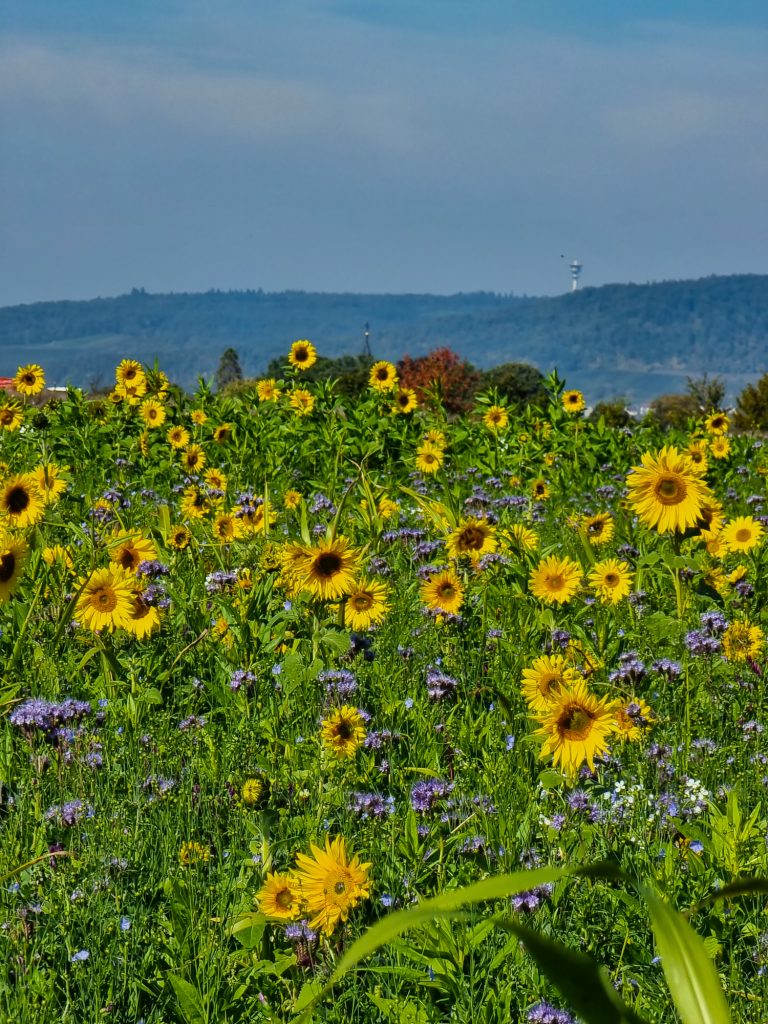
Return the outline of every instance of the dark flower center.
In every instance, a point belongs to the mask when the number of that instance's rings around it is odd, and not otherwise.
[[[751,531],[747,528],[740,528],[736,533],[736,540],[741,543],[747,543],[751,538]]]
[[[0,583],[6,583],[13,578],[16,566],[16,558],[13,552],[5,552],[0,558]]]
[[[560,716],[557,723],[558,730],[563,737],[569,739],[585,739],[589,734],[594,717],[586,708],[578,705],[570,705]]]
[[[460,550],[481,550],[485,541],[485,534],[483,530],[477,527],[467,527],[461,533],[458,539],[458,546]]]
[[[342,568],[342,559],[336,553],[324,553],[318,557],[315,564],[318,575],[328,578],[331,578],[340,572]]]
[[[685,500],[686,496],[686,490],[684,482],[680,477],[674,476],[664,476],[658,482],[655,487],[655,495],[662,504],[667,505],[678,504]]]
[[[276,904],[282,909],[286,910],[291,908],[293,903],[293,896],[289,888],[284,888],[279,891],[276,896],[275,899]]]
[[[11,489],[6,496],[6,505],[9,512],[17,515],[24,511],[28,506],[30,502],[30,496],[24,487],[19,486]]]

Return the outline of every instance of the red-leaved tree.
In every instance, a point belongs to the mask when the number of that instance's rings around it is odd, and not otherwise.
[[[473,366],[447,347],[430,351],[427,355],[415,358],[406,355],[398,365],[400,386],[415,389],[421,401],[434,392],[436,386],[439,391],[440,401],[448,413],[457,414],[465,412],[472,404],[472,400],[482,376]]]

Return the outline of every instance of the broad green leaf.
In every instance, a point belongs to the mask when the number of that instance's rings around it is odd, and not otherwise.
[[[436,917],[448,915],[468,905],[488,900],[504,898],[549,882],[553,882],[572,873],[566,868],[541,868],[530,871],[524,871],[490,877],[473,884],[432,898],[417,906],[389,914],[370,928],[351,946],[340,960],[333,974],[313,1003],[294,1019],[292,1024],[298,1024],[307,1020],[313,1006],[328,993],[339,980],[362,960],[410,929],[429,922]]]
[[[586,954],[573,950],[526,927],[510,918],[496,921],[501,927],[512,932],[522,940],[528,953],[553,985],[557,988],[570,1005],[587,1024],[641,1024],[641,1020],[620,998],[614,989],[604,968],[599,966]]]
[[[170,974],[169,978],[186,1024],[207,1024],[208,1019],[202,998],[197,988],[178,975]]]
[[[652,928],[665,977],[675,1005],[684,1024],[729,1024],[731,1018],[715,966],[707,953],[703,940],[691,927],[685,918],[647,888],[643,893],[650,915]]]
[[[231,934],[247,949],[252,949],[261,941],[266,925],[266,918],[263,914],[256,912],[248,912],[237,918],[231,929]]]

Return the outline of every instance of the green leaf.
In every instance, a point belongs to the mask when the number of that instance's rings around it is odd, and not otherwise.
[[[207,1024],[208,1019],[202,997],[196,987],[178,975],[170,974],[169,978],[186,1024]]]
[[[266,918],[263,914],[255,912],[248,912],[237,918],[231,929],[231,934],[247,949],[252,949],[261,941],[266,925]]]
[[[716,969],[707,952],[703,941],[682,916],[650,890],[644,889],[643,895],[650,914],[651,924],[662,966],[674,1003],[684,1024],[730,1024],[730,1014]]]
[[[599,966],[587,955],[571,949],[532,930],[511,919],[496,920],[501,927],[512,932],[522,940],[529,955],[576,1012],[588,1024],[640,1024],[640,1018],[620,998],[614,989],[604,968]]]

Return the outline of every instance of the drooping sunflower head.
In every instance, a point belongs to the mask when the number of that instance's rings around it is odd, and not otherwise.
[[[562,396],[562,405],[566,412],[573,414],[583,411],[585,407],[585,401],[582,393],[577,390],[566,390]]]
[[[230,514],[222,513],[214,518],[212,525],[212,532],[215,539],[221,543],[230,543],[242,536],[243,529],[239,520]]]
[[[210,497],[208,493],[200,487],[191,486],[186,488],[182,493],[180,504],[180,509],[182,516],[188,519],[199,519],[203,518],[210,512],[212,505]]]
[[[233,436],[233,429],[231,423],[223,423],[217,426],[216,426],[213,432],[213,439],[216,443],[223,444],[229,442]]]
[[[446,541],[446,545],[450,557],[457,559],[462,556],[469,557],[473,562],[477,562],[481,557],[496,550],[497,542],[494,528],[485,520],[470,517],[461,520],[457,528],[451,532]]]
[[[369,384],[371,388],[380,392],[388,392],[392,390],[396,387],[398,380],[397,371],[395,367],[392,363],[385,361],[377,361],[371,368],[369,375]]]
[[[296,388],[290,393],[289,404],[294,410],[297,417],[304,417],[310,415],[314,408],[315,402],[315,398],[310,391],[302,388]]]
[[[538,548],[539,542],[539,538],[533,530],[521,523],[513,523],[509,528],[509,536],[515,546],[521,551],[529,552],[534,551]]]
[[[130,405],[137,405],[140,401],[147,391],[147,381],[145,376],[141,375],[136,377],[130,381],[121,382],[115,385],[115,392],[125,401]]]
[[[288,358],[290,364],[298,370],[306,370],[313,366],[317,359],[317,353],[315,347],[309,340],[304,339],[295,341],[291,347]]]
[[[27,366],[19,367],[14,378],[14,387],[20,393],[27,396],[34,396],[40,393],[45,387],[45,379],[43,370],[38,364],[28,364]]]
[[[324,746],[338,759],[352,758],[365,739],[366,733],[364,719],[356,708],[346,705],[331,711],[321,724],[321,739]]]
[[[23,529],[34,525],[42,519],[45,509],[45,499],[39,488],[35,474],[31,473],[24,473],[15,475],[7,479],[0,487],[0,517],[5,518],[8,524],[15,529]]]
[[[647,453],[642,456],[642,466],[633,468],[627,479],[629,491],[628,502],[642,520],[660,532],[674,531],[681,532],[694,526],[700,516],[703,503],[712,497],[706,485],[692,470],[685,456],[672,446],[665,446],[655,455]]]

